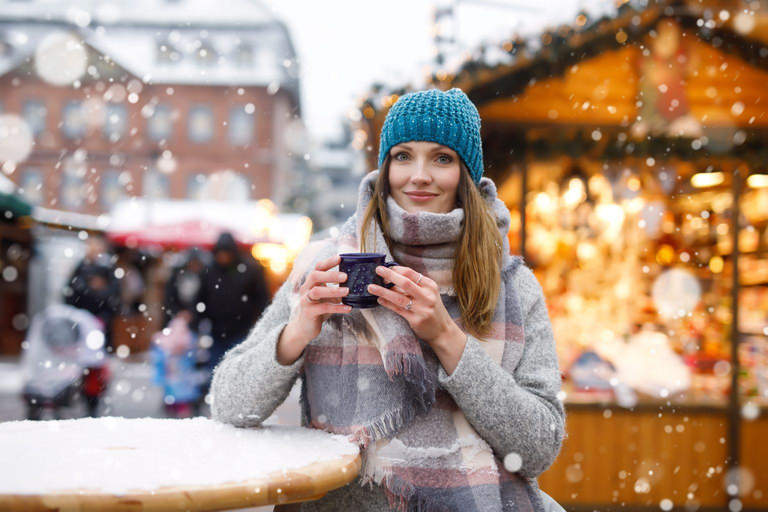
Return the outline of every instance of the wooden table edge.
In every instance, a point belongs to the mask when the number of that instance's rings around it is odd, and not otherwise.
[[[159,511],[178,510],[203,511],[226,510],[265,505],[298,502],[315,499],[354,480],[361,469],[362,459],[360,454],[351,454],[332,461],[319,461],[302,468],[272,473],[266,477],[244,481],[192,487],[165,487],[152,491],[137,490],[121,495],[113,495],[83,490],[61,491],[44,495],[0,494],[0,510],[9,510],[22,512],[117,511]]]

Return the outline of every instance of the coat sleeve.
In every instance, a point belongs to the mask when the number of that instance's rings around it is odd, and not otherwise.
[[[276,346],[282,332],[289,321],[291,313],[290,300],[290,290],[291,284],[289,279],[278,289],[273,300],[244,341],[226,352],[222,360],[214,370],[210,390],[212,398],[211,409],[213,419],[239,427],[249,427],[261,425],[287,397],[302,368],[304,355],[290,366],[283,366],[276,360]]]
[[[525,344],[521,358],[513,374],[502,368],[481,347],[481,342],[470,335],[458,366],[449,377],[441,366],[438,373],[439,382],[451,395],[480,436],[491,446],[499,459],[504,460],[508,454],[518,455],[507,460],[519,468],[518,473],[525,477],[534,478],[546,470],[554,461],[560,449],[565,433],[565,415],[563,403],[557,395],[561,388],[561,378],[553,333],[542,290],[531,270],[521,264],[512,278],[520,294],[523,309]]]

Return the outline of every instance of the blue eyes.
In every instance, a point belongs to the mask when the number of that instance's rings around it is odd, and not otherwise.
[[[438,163],[445,165],[449,164],[454,160],[450,156],[444,155],[438,155]],[[401,152],[394,155],[394,160],[399,161],[405,161],[410,158],[407,153]]]

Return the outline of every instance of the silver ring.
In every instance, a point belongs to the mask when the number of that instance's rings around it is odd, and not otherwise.
[[[316,302],[321,302],[321,300],[319,299],[316,300],[311,298],[310,295],[311,289],[306,293],[306,297],[311,301]]]
[[[405,307],[404,305],[404,309],[410,311],[411,308],[413,303],[412,300],[409,300],[409,302]]]
[[[420,272],[419,277],[415,283],[416,284],[418,285],[423,276]]]

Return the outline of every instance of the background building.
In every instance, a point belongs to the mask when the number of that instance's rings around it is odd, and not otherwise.
[[[298,64],[287,28],[257,1],[235,0],[226,8],[205,0],[143,0],[131,3],[83,1],[63,2],[4,2],[0,11],[0,113],[20,115],[33,140],[28,157],[4,164],[3,170],[19,186],[24,197],[33,204],[49,208],[93,214],[106,213],[113,201],[130,196],[235,200],[270,198],[280,206],[291,182],[292,162],[291,139],[302,136],[298,88]]]

